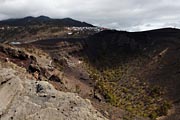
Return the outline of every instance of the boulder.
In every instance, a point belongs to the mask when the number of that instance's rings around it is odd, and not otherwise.
[[[59,82],[63,84],[63,83],[59,77],[55,75],[52,75],[49,79],[50,81]]]
[[[40,73],[41,71],[40,67],[38,65],[34,64],[30,64],[28,70],[30,73],[35,73],[36,72]]]

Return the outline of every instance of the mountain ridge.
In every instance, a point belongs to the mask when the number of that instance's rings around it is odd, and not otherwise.
[[[94,27],[94,26],[85,22],[78,21],[71,18],[61,18],[63,19],[52,18],[45,16],[42,15],[37,17],[29,16],[22,18],[16,18],[8,19],[0,21],[0,25],[3,26],[3,25],[16,26],[22,26],[37,25],[41,24],[52,25],[62,26],[69,27],[73,27],[71,26],[78,27]]]

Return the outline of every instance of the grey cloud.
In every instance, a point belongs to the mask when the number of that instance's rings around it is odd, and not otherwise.
[[[0,0],[0,19],[15,18],[27,16],[32,15],[32,16],[45,15],[56,18],[71,17],[78,20],[85,21],[97,25],[116,29],[133,31],[142,30],[152,29],[162,27],[180,27],[180,21],[179,23],[180,15],[179,13],[180,9],[180,1],[178,0],[120,0]]]

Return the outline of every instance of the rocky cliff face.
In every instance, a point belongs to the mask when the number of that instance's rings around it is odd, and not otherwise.
[[[72,93],[68,93],[62,92],[55,90],[53,86],[47,82],[45,81],[38,81],[26,79],[27,78],[22,79],[22,76],[16,71],[10,68],[2,68],[1,66],[0,71],[0,119],[3,120],[107,120],[102,115],[93,108],[89,100],[85,100],[80,97],[76,94]]]

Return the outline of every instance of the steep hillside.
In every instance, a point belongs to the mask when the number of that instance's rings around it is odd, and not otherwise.
[[[161,29],[152,31],[142,32],[128,33],[130,32],[106,31],[102,32],[91,37],[86,41],[85,47],[87,60],[91,67],[89,67],[91,76],[96,82],[96,89],[101,91],[109,102],[116,106],[118,106],[131,112],[143,116],[147,116],[153,119],[159,116],[166,115],[168,110],[172,104],[177,107],[175,115],[179,114],[179,108],[179,104],[180,92],[179,88],[180,84],[179,80],[180,74],[178,74],[180,62],[178,57],[180,54],[179,50],[180,46],[180,30],[176,29],[166,28],[168,29]],[[177,117],[173,119],[179,119],[178,115]]]
[[[50,65],[45,61],[49,61],[50,58],[46,58],[46,60],[42,60],[47,57],[45,53],[39,51],[40,56],[36,56],[35,52],[30,54],[26,51],[22,49],[11,46],[1,45],[0,50],[1,57],[0,58],[0,97],[0,119],[3,120],[51,120],[85,120],[83,119],[92,120],[106,120],[106,118],[101,115],[91,104],[90,100],[79,97],[77,93],[64,92],[62,91],[66,91],[63,81],[58,72],[61,72]]]

